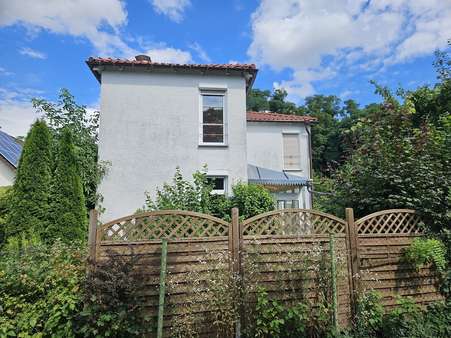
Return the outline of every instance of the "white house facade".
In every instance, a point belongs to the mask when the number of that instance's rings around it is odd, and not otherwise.
[[[177,166],[181,168],[187,178],[207,164],[208,174],[214,179],[216,191],[229,194],[234,183],[257,179],[253,167],[261,167],[280,172],[284,171],[281,144],[285,133],[299,136],[298,149],[300,166],[289,174],[302,176],[304,184],[310,176],[307,127],[308,121],[269,122],[247,121],[251,113],[246,114],[246,95],[254,80],[257,72],[255,65],[187,65],[155,63],[145,56],[139,56],[134,60],[91,58],[86,62],[101,84],[101,108],[99,138],[99,159],[108,163],[107,173],[100,185],[99,192],[103,198],[102,207],[105,211],[101,220],[106,221],[132,213],[143,206],[146,192],[155,194],[156,189],[172,179]],[[302,200],[300,206],[311,206]],[[257,118],[264,113],[253,113]],[[265,151],[266,142],[271,143]],[[298,192],[298,199],[303,198]],[[253,177],[248,177],[249,171]]]

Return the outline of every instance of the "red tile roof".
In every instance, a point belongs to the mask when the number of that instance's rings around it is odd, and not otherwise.
[[[101,79],[101,70],[96,68],[100,66],[119,67],[122,69],[126,67],[127,68],[135,70],[147,70],[158,69],[162,70],[167,69],[179,70],[220,71],[228,72],[229,71],[237,71],[241,72],[246,71],[252,75],[246,77],[247,88],[251,87],[258,71],[255,64],[186,64],[170,63],[154,62],[147,60],[125,59],[113,58],[91,57],[85,61],[100,83]]]
[[[208,69],[231,70],[257,70],[256,65],[254,64],[189,64],[167,63],[155,62],[144,60],[133,60],[127,59],[94,57],[91,57],[85,62],[89,65],[131,65],[143,65],[156,67],[169,68],[176,68],[199,69]]]
[[[254,112],[250,111],[252,112],[247,112],[247,121],[254,122],[285,122],[304,123],[308,123],[315,122],[318,120],[314,117],[303,115],[283,114],[279,113],[267,112]]]

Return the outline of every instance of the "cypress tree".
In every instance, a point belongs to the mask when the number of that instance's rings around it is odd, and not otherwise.
[[[79,165],[71,131],[66,127],[62,132],[56,155],[55,171],[52,179],[50,201],[52,216],[52,221],[49,225],[46,234],[47,242],[59,238],[68,243],[77,240],[81,240],[85,238],[87,231],[87,213],[79,169]]]
[[[11,195],[11,203],[7,219],[6,234],[6,238],[16,237],[29,239],[41,235],[45,229],[49,218],[49,201],[51,177],[51,154],[52,140],[50,131],[45,122],[41,120],[37,120],[32,126],[25,140],[18,167],[16,176]]]

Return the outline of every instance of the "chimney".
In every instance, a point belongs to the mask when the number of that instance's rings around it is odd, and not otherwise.
[[[136,61],[146,61],[150,63],[151,61],[151,60],[150,56],[146,55],[136,55],[135,57]]]

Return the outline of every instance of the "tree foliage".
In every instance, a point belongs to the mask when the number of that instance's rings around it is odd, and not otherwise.
[[[15,180],[10,198],[6,230],[6,237],[17,236],[21,237],[40,236],[45,230],[49,221],[49,204],[51,173],[51,155],[52,139],[49,129],[44,121],[38,120],[32,126],[25,140]]]
[[[79,173],[79,165],[74,146],[72,133],[68,127],[62,130],[58,145],[56,157],[55,171],[52,177],[50,200],[51,220],[48,225],[45,235],[45,240],[50,241],[59,238],[65,242],[71,243],[75,240],[81,240],[86,237],[87,227],[87,213],[85,199],[82,185]]]
[[[81,179],[88,209],[94,208],[97,200],[96,189],[99,182],[105,169],[105,165],[97,165],[97,149],[99,112],[89,113],[85,106],[77,104],[73,95],[66,89],[61,89],[58,100],[56,103],[41,99],[33,99],[32,102],[38,113],[41,113],[48,124],[54,136],[57,140],[63,137],[63,130],[67,128],[72,132],[75,152],[79,162]]]

